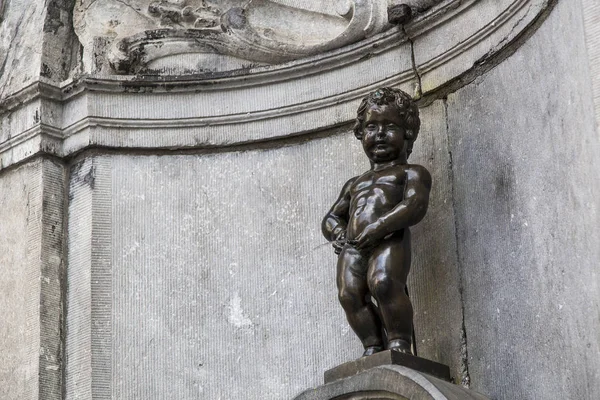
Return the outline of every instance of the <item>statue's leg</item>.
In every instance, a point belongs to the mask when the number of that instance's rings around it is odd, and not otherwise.
[[[365,348],[365,356],[383,349],[383,344],[380,327],[381,323],[371,303],[366,301],[366,296],[368,292],[368,287],[366,279],[367,265],[367,260],[355,249],[349,246],[345,246],[338,259],[337,272],[338,297],[347,317],[348,323],[359,338]]]
[[[369,260],[367,279],[368,286],[371,293],[376,300],[387,332],[388,342],[388,347],[397,349],[409,353],[412,336],[413,309],[409,298],[406,292],[406,282],[410,267],[411,260],[410,247],[410,232],[406,229],[404,234],[398,233],[385,240],[375,248]]]

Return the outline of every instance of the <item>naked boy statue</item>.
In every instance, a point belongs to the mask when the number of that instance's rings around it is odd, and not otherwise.
[[[371,169],[359,176],[351,179],[343,186],[339,197],[323,220],[322,226],[323,234],[333,245],[335,253],[339,255],[337,267],[337,283],[339,300],[346,314],[348,322],[365,347],[364,357],[388,348],[411,354],[413,309],[406,291],[406,284],[411,262],[410,226],[417,224],[426,214],[432,177],[424,167],[407,163],[420,127],[419,110],[408,94],[399,90],[388,88],[381,88],[364,98],[358,110],[354,131],[371,163]],[[372,302],[371,297],[375,299],[377,306]]]

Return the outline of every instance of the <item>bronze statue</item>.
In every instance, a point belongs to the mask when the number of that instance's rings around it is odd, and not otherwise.
[[[364,150],[371,163],[371,169],[360,176],[352,178],[344,185],[338,198],[323,220],[322,226],[323,234],[332,244],[338,256],[337,271],[338,298],[346,314],[349,324],[361,341],[365,349],[364,357],[388,348],[411,354],[413,309],[405,287],[411,261],[410,234],[409,227],[418,223],[426,214],[432,177],[424,167],[407,162],[420,128],[419,110],[411,97],[403,91],[389,88],[381,88],[365,97],[358,109],[354,133],[361,142]]]

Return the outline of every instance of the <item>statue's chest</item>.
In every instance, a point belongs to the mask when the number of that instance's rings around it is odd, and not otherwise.
[[[377,173],[372,173],[364,176],[356,182],[353,188],[354,194],[358,194],[379,189],[386,192],[395,193],[403,193],[406,179],[404,173],[389,173],[385,174]]]

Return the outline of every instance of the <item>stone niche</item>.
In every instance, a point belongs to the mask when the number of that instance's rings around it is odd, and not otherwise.
[[[289,399],[321,383],[323,372],[362,353],[336,300],[334,253],[321,237],[319,224],[342,183],[368,167],[351,129],[359,99],[379,86],[399,87],[419,98],[423,126],[410,161],[426,165],[435,179],[429,214],[414,231],[414,259],[409,285],[414,304],[418,355],[448,365],[454,380],[492,398],[591,398],[600,391],[598,320],[598,250],[598,143],[580,2],[532,0],[411,0],[415,18],[402,27],[388,25],[386,10],[401,1],[176,0],[17,0],[0,2],[0,290],[0,304],[9,312],[0,325],[0,399]],[[568,168],[557,168],[556,157],[567,161]]]

